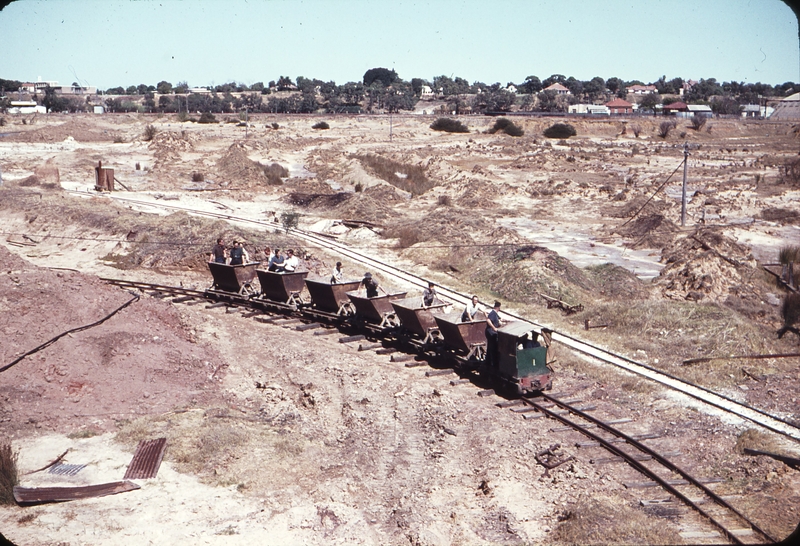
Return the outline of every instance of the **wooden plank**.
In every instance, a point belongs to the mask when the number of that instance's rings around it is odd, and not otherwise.
[[[483,397],[491,396],[495,394],[495,391],[492,389],[486,389],[477,392],[477,395]]]
[[[361,341],[366,339],[366,336],[362,334],[358,334],[360,335],[355,335],[343,337],[339,339],[340,344],[341,343],[348,343],[357,341]]]
[[[315,330],[314,335],[320,336],[324,336],[338,334],[340,333],[338,329],[334,328],[329,329],[316,331]]]
[[[413,360],[415,359],[415,355],[408,355],[404,354],[400,355],[394,354],[390,357],[390,362],[404,362],[408,361]]]
[[[300,331],[304,331],[316,329],[322,327],[322,324],[318,323],[308,323],[310,324],[305,324],[296,326],[295,330]]]
[[[660,484],[654,481],[646,481],[644,482],[623,482],[623,486],[630,489],[637,488],[641,488],[660,487]],[[705,485],[717,483],[724,481],[722,478],[702,478],[697,480],[700,483]],[[689,481],[682,479],[665,480],[665,482],[670,485],[688,485]]]
[[[472,382],[468,379],[458,379],[456,380],[451,380],[450,383],[451,386],[455,386]]]
[[[206,306],[205,308],[208,309],[212,309],[221,307],[225,307],[229,304],[225,302],[216,302],[218,303],[213,303]]]
[[[449,375],[454,373],[454,369],[442,369],[440,370],[430,370],[425,373],[426,377],[432,377],[436,376]]]
[[[507,408],[517,406],[524,404],[524,402],[520,399],[516,399],[512,400],[499,402],[495,405],[498,407],[503,408]]]
[[[379,355],[383,355],[392,354],[397,352],[399,351],[395,348],[384,348],[374,351]]]
[[[140,489],[139,485],[129,481],[120,481],[87,486],[69,487],[55,487],[27,488],[19,486],[14,486],[13,493],[18,504],[36,504],[67,501],[110,495]]]

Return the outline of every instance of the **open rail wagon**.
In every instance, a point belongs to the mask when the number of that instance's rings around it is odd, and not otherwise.
[[[274,272],[261,269],[256,270],[261,288],[260,298],[265,299],[295,307],[303,303],[300,294],[305,286],[304,282],[309,272]]]
[[[224,292],[237,295],[250,296],[256,292],[253,283],[256,277],[256,269],[260,262],[251,262],[246,264],[234,265],[230,265],[213,262],[209,262],[208,265],[213,278],[213,282],[212,287],[208,290],[219,292]]]
[[[424,344],[438,338],[438,327],[435,320],[434,315],[443,313],[444,308],[449,306],[446,304],[438,304],[423,308],[421,296],[413,297],[390,301],[397,317],[401,323],[403,329],[421,338]]]
[[[355,310],[356,317],[367,322],[379,324],[379,328],[397,326],[398,324],[394,310],[391,303],[392,301],[401,299],[406,296],[406,292],[382,295],[371,298],[365,296],[361,296],[355,291],[351,291],[346,293],[352,303]]]
[[[465,322],[460,321],[462,312],[457,311],[446,314],[433,316],[442,337],[444,345],[459,354],[465,355],[466,361],[473,358],[480,359],[485,355],[486,340],[485,336],[486,318],[484,312],[478,312],[473,320]]]
[[[548,351],[550,344],[550,330],[543,329],[541,334],[537,334],[530,323],[515,321],[507,324],[498,329],[499,368],[497,372],[501,380],[512,385],[516,386],[519,394],[524,394],[551,389],[553,372],[548,363]]]
[[[350,280],[339,283],[333,284],[327,281],[309,279],[305,278],[305,283],[310,296],[312,307],[318,311],[343,316],[349,315],[354,313],[350,300],[347,295],[347,292],[356,290],[360,284],[360,280]]]

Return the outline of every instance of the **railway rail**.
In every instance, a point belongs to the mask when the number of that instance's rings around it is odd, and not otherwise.
[[[535,398],[525,397],[521,400],[526,405],[559,422],[589,438],[614,455],[620,458],[631,467],[660,486],[671,495],[693,510],[734,544],[749,544],[774,543],[778,541],[762,529],[724,499],[712,491],[702,480],[695,477],[633,436],[625,433],[608,423],[589,414],[586,408],[582,409],[548,394],[542,393]],[[564,411],[557,411],[545,405],[542,400],[549,402]],[[759,542],[743,542],[744,536]]]
[[[781,417],[715,392],[707,388],[690,383],[675,376],[565,333],[550,328],[552,332],[552,340],[588,357],[617,367],[663,385],[716,408],[736,415],[772,431],[796,440],[800,440],[800,427]],[[292,229],[291,233],[307,242],[349,258],[416,287],[423,288],[427,286],[427,279],[353,250],[346,245],[304,230]],[[115,200],[136,205],[178,211],[248,224],[264,228],[274,228],[271,223],[233,215],[200,210],[163,203],[158,203],[114,195],[109,195]],[[442,296],[460,304],[466,304],[471,296],[440,285],[437,291]],[[528,322],[538,329],[550,327],[505,310],[504,316]],[[87,195],[86,192],[70,191],[78,195]]]

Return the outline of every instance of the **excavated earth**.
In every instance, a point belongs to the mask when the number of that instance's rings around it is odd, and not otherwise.
[[[456,289],[476,293],[485,304],[501,298],[503,307],[799,423],[797,358],[730,360],[722,356],[800,353],[797,336],[777,339],[783,290],[761,266],[777,262],[779,248],[800,241],[799,188],[781,179],[780,167],[797,154],[798,128],[790,123],[713,120],[700,132],[680,125],[666,140],[656,135],[660,120],[575,120],[578,137],[553,142],[541,136],[551,119],[515,119],[525,131],[523,138],[485,134],[493,119],[465,118],[470,134],[437,134],[426,116],[395,116],[392,123],[380,116],[327,117],[331,130],[312,130],[316,117],[263,116],[246,128],[231,119],[204,126],[167,117],[54,115],[32,119],[8,116],[0,141],[0,368],[0,438],[11,443],[23,487],[86,485],[121,480],[139,441],[167,437],[167,450],[156,479],[136,480],[141,489],[111,496],[36,506],[0,505],[0,534],[19,546],[45,544],[638,544],[721,543],[695,514],[675,503],[644,503],[669,496],[662,491],[625,486],[644,479],[549,420],[529,418],[499,406],[501,395],[477,396],[489,384],[450,383],[454,375],[425,376],[426,367],[406,367],[357,344],[254,320],[243,313],[180,303],[104,283],[108,277],[203,289],[211,284],[205,260],[216,237],[244,240],[246,248],[262,261],[264,245],[297,248],[311,277],[326,277],[339,257],[282,232],[282,221],[297,212],[299,225]],[[624,431],[659,436],[646,442],[698,477],[717,478],[713,488],[777,539],[787,536],[800,521],[800,473],[773,458],[743,455],[745,446],[798,458],[800,445],[658,386],[556,347],[554,390],[605,419],[631,418]],[[684,140],[690,144],[687,227],[680,227],[680,170],[660,193],[655,191],[682,162]],[[94,166],[115,168],[119,201],[94,191]],[[71,477],[38,470],[66,452],[63,463],[87,466]],[[550,471],[534,455],[548,449],[574,459]],[[546,307],[542,294],[584,307],[572,316]],[[196,216],[174,207],[258,220],[260,225]],[[347,274],[360,277],[364,266],[344,259]],[[385,287],[410,290],[397,280],[378,276]],[[155,138],[143,140],[146,125],[156,127]]]

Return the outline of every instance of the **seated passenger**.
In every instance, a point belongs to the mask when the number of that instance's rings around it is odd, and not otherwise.
[[[270,258],[268,266],[268,271],[278,272],[283,271],[284,263],[284,259],[280,252],[280,250],[276,248],[274,252],[274,255]]]
[[[373,298],[378,296],[378,290],[379,290],[386,294],[385,290],[381,287],[380,287],[378,282],[374,280],[371,273],[367,272],[362,280],[359,286],[359,292],[362,286],[366,289],[366,294],[367,298]]]
[[[330,281],[330,284],[335,284],[343,282],[343,271],[341,262],[337,262],[335,268],[333,269]]]
[[[461,322],[469,322],[474,320],[478,312],[483,312],[483,308],[478,304],[478,297],[475,295],[473,295],[471,301],[467,304],[465,309],[461,317]]]
[[[286,272],[295,272],[300,264],[299,259],[294,255],[294,251],[290,248],[287,252],[287,257],[284,263],[283,270]]]
[[[520,342],[518,345],[518,349],[529,349],[539,347],[541,346],[538,340],[538,334],[533,331],[527,333],[525,337],[521,338]]]

